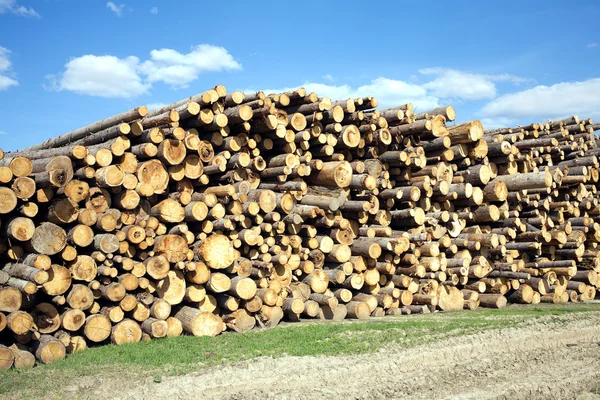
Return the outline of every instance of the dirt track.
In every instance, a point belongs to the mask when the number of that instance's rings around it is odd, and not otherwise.
[[[544,317],[525,327],[496,330],[446,339],[431,344],[406,349],[394,348],[382,350],[375,354],[341,357],[304,357],[264,358],[231,366],[213,368],[185,376],[165,378],[158,384],[148,379],[137,386],[124,389],[118,397],[132,399],[162,398],[175,399],[199,398],[206,399],[313,399],[317,398],[340,399],[365,399],[386,398],[437,399],[445,398],[464,399],[558,399],[573,398],[600,399],[590,391],[600,383],[600,313],[587,313],[583,315],[562,316],[558,319]]]

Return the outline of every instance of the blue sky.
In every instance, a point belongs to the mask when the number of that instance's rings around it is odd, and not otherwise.
[[[595,22],[600,15],[600,1],[561,2],[557,1],[467,1],[363,2],[347,0],[343,2],[228,1],[224,7],[216,2],[190,1],[0,0],[0,147],[7,151],[25,147],[138,105],[166,104],[223,83],[229,90],[279,90],[301,86],[334,99],[369,94],[376,96],[383,107],[412,102],[421,112],[438,105],[453,104],[459,121],[478,118],[488,127],[492,127],[538,122],[575,113],[600,120],[600,29]]]

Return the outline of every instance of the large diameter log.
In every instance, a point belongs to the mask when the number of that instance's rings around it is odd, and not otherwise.
[[[185,297],[186,291],[186,284],[183,272],[171,270],[164,279],[160,280],[156,287],[159,297],[167,301],[169,304],[174,305],[181,303]]]
[[[86,247],[90,245],[94,240],[94,233],[91,227],[83,224],[79,224],[70,229],[67,236],[67,239],[70,244],[81,247]]]
[[[33,170],[33,166],[31,160],[27,157],[15,153],[14,156],[4,158],[0,161],[0,165],[4,166],[8,166],[12,173],[16,177],[25,177],[30,175]]]
[[[38,341],[34,345],[35,355],[37,359],[41,362],[45,364],[49,364],[55,361],[60,360],[65,358],[66,354],[66,349],[63,343],[58,340],[50,335],[42,335]]]
[[[68,309],[63,312],[61,316],[61,324],[63,329],[74,332],[79,330],[83,325],[86,321],[85,313],[81,310],[77,309]]]
[[[137,177],[141,186],[146,186],[149,190],[150,194],[163,194],[167,188],[170,179],[168,171],[160,160],[150,160],[139,165],[137,172]]]
[[[176,313],[174,317],[181,321],[184,330],[189,333],[195,336],[215,336],[221,333],[225,328],[223,321],[220,317],[208,312],[204,312],[187,306],[184,306]]]
[[[110,319],[106,316],[102,314],[94,314],[87,317],[85,323],[84,327],[83,332],[86,338],[96,343],[101,342],[105,340],[111,335],[112,327]]]
[[[97,266],[96,262],[92,257],[84,255],[78,255],[74,261],[70,263],[69,269],[74,280],[79,280],[83,281],[90,282],[96,278],[97,272]]]
[[[118,345],[122,344],[139,342],[142,337],[142,330],[140,326],[136,321],[129,319],[124,319],[118,323],[112,328],[111,335],[111,342]]]
[[[49,295],[54,296],[61,295],[67,291],[70,288],[72,280],[71,274],[69,270],[63,266],[55,264],[54,263],[48,271],[48,281],[42,285],[45,292]]]
[[[7,328],[13,332],[18,335],[24,335],[28,332],[33,329],[34,325],[34,321],[32,316],[28,313],[24,311],[16,311],[11,313],[7,317]]]
[[[205,262],[208,267],[212,269],[224,269],[229,267],[235,259],[235,254],[233,245],[229,239],[225,236],[220,234],[213,234],[201,243],[197,250],[198,257]]]
[[[183,162],[186,156],[186,149],[184,143],[178,140],[174,139],[168,139],[161,142],[158,147],[158,158],[164,162],[165,164],[174,166],[179,165]]]
[[[63,250],[66,245],[66,241],[67,235],[64,229],[50,222],[42,222],[36,229],[31,239],[30,244],[34,251],[40,254],[43,254],[51,256],[56,254]]]
[[[22,293],[18,289],[10,287],[4,287],[0,289],[0,312],[6,312],[11,313],[20,310],[22,303]]]
[[[66,300],[68,305],[73,309],[86,310],[90,308],[93,304],[94,298],[92,290],[87,286],[81,284],[77,284],[72,286],[71,290],[70,290]]]
[[[8,222],[6,229],[6,232],[9,237],[18,241],[24,242],[29,240],[32,238],[35,231],[35,226],[33,222],[30,218],[22,217],[16,217]]]
[[[462,294],[460,290],[455,287],[451,287],[440,285],[438,292],[438,306],[441,310],[445,311],[456,310],[462,310],[464,305],[464,299]]]
[[[168,234],[170,235],[164,235],[156,238],[154,244],[154,252],[158,255],[164,255],[169,263],[176,263],[182,261],[186,258],[189,250],[187,242],[182,236]]]
[[[264,325],[264,327],[269,328],[275,327],[281,320],[284,316],[284,313],[281,307],[275,306],[276,307],[263,306],[260,311],[258,321]]]

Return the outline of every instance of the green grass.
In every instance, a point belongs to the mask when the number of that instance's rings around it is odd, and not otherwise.
[[[260,330],[242,334],[230,333],[213,338],[183,336],[121,346],[108,345],[90,349],[53,364],[24,371],[11,370],[0,373],[0,394],[18,393],[22,395],[59,392],[59,388],[73,381],[72,376],[92,378],[104,374],[139,378],[152,377],[159,382],[162,376],[185,374],[205,367],[242,361],[263,356],[326,356],[347,355],[373,352],[388,347],[405,347],[423,344],[443,338],[514,326],[549,316],[552,322],[561,323],[561,315],[600,310],[600,304],[570,304],[566,305],[512,306],[502,310],[479,310],[393,318],[388,317],[361,321],[345,321],[340,323],[318,322],[295,324],[286,324],[270,330]]]

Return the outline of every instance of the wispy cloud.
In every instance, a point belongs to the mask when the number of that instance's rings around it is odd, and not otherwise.
[[[113,12],[119,17],[121,17],[123,14],[123,10],[125,6],[125,4],[116,5],[115,3],[111,2],[107,2],[106,5],[106,7],[110,9]]]
[[[158,9],[157,7],[153,7],[150,9],[150,13],[156,15],[158,14]]]
[[[4,135],[7,133],[4,131],[0,131],[0,135]]]
[[[202,73],[237,70],[243,68],[225,48],[206,44],[201,44],[192,48],[190,52],[184,54],[172,49],[151,50],[149,60],[141,61],[138,57],[132,56],[124,58],[108,55],[86,55],[72,59],[65,66],[65,70],[57,75],[46,75],[47,83],[44,87],[48,90],[64,91],[71,91],[86,95],[111,98],[131,98],[148,93],[154,83],[163,82],[174,88],[185,88]]]
[[[596,118],[600,117],[600,77],[583,81],[563,82],[548,86],[541,85],[522,91],[503,95],[493,100],[482,108],[481,115],[485,118],[505,118],[512,121],[540,119],[557,119],[579,113],[584,116]]]
[[[599,46],[600,44],[595,42],[590,42],[592,43],[588,43],[586,47],[589,49],[595,48]]]
[[[207,44],[201,44],[193,47],[189,53],[181,53],[173,49],[166,49],[152,50],[150,53],[150,59],[140,64],[139,69],[140,73],[146,75],[149,82],[163,82],[170,85],[175,88],[185,88],[193,81],[197,79],[199,74],[206,72],[214,72],[226,70],[241,70],[242,66],[225,48]]]
[[[12,86],[18,86],[18,81],[14,78],[14,74],[12,71],[12,66],[9,56],[12,53],[7,49],[0,46],[0,91],[6,90]]]
[[[41,17],[34,9],[30,7],[28,8],[17,3],[16,0],[0,0],[0,14],[10,13],[13,14],[24,17],[41,18]]]
[[[328,81],[333,82],[336,80],[331,74],[326,74],[322,76],[323,79]]]
[[[497,94],[497,88],[495,82],[510,82],[514,84],[520,84],[530,81],[529,79],[507,74],[494,75],[480,74],[439,67],[437,68],[426,68],[418,70],[422,75],[436,77],[431,81],[423,85],[432,94],[442,98],[468,100],[494,99]]]

